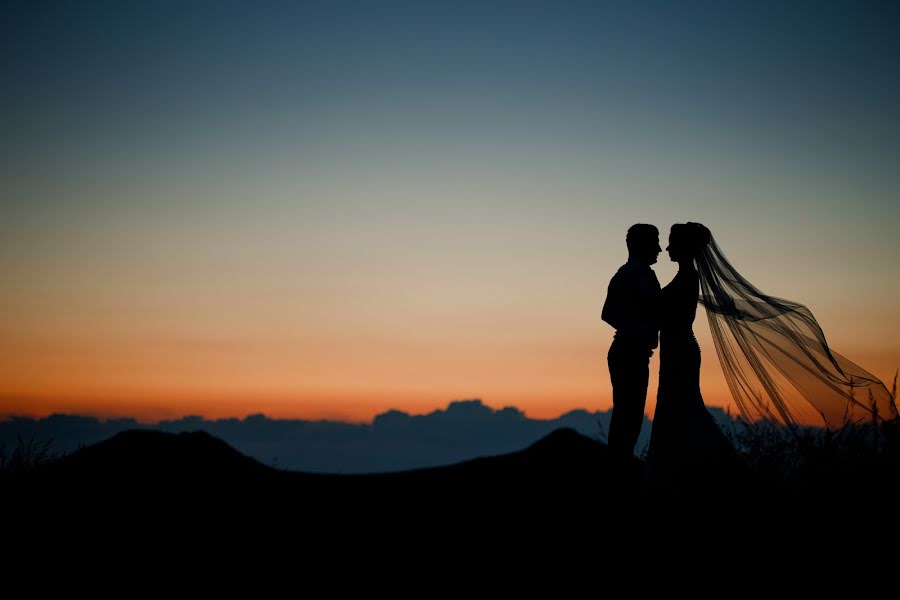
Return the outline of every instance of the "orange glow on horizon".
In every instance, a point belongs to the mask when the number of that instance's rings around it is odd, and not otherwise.
[[[21,337],[0,347],[0,419],[11,415],[41,417],[56,413],[89,415],[103,418],[130,417],[148,423],[194,415],[210,419],[239,418],[261,413],[271,418],[324,419],[363,423],[392,408],[416,415],[444,409],[454,400],[479,399],[492,408],[517,407],[530,418],[553,419],[571,410],[604,411],[611,408],[611,387],[605,361],[610,336],[572,332],[571,340],[550,337],[542,343],[535,334],[488,336],[471,345],[453,331],[435,337],[442,342],[433,345],[398,334],[397,341],[361,337],[356,343],[328,343],[324,337],[300,343],[254,341],[246,344],[127,343],[99,336],[85,341],[43,341]],[[704,324],[697,327],[703,358],[701,381],[705,404],[735,410]],[[892,374],[893,352],[871,352],[852,355],[877,375]],[[655,409],[658,357],[652,359],[646,413],[652,418]]]
[[[124,343],[99,336],[87,341],[42,341],[22,337],[0,348],[0,419],[13,415],[39,417],[55,414],[77,414],[107,418],[131,417],[147,424],[196,414],[209,419],[240,418],[259,413],[271,418],[318,419],[365,422],[392,408],[416,415],[444,409],[451,401],[478,399],[491,408],[517,407],[532,419],[552,419],[572,410],[603,411],[611,409],[611,390],[605,356],[611,335],[573,334],[571,339],[550,338],[542,344],[534,335],[511,334],[481,341],[472,348],[450,332],[437,337],[443,342],[431,347],[401,334],[392,342],[360,336],[359,343],[344,345],[319,339],[298,345],[283,342],[235,344]],[[726,408],[736,413],[704,324],[696,326],[703,356],[701,383],[706,405]],[[852,355],[877,375],[892,374],[893,352],[871,352]],[[646,411],[651,418],[655,409],[658,357],[653,355]]]
[[[53,414],[75,414],[105,419],[130,417],[145,424],[191,416],[199,416],[209,419],[243,418],[256,413],[278,419],[336,420],[356,423],[371,422],[376,415],[393,409],[412,414],[425,414],[446,408],[451,401],[479,399],[487,406],[496,410],[514,406],[531,419],[554,419],[572,410],[581,409],[591,412],[609,410],[612,406],[609,383],[600,379],[595,390],[568,390],[566,394],[535,391],[510,392],[494,386],[485,394],[472,392],[447,395],[439,391],[420,390],[367,393],[358,390],[293,393],[286,391],[237,391],[233,390],[180,392],[175,390],[141,391],[111,391],[78,394],[50,388],[44,393],[6,393],[0,396],[0,419],[11,416],[44,417]],[[723,407],[729,404],[726,389],[705,392],[706,405]],[[648,393],[646,412],[652,418],[655,407],[655,393]],[[651,378],[651,388],[656,384]]]
[[[257,413],[275,419],[334,420],[355,423],[371,422],[376,415],[393,409],[416,415],[446,409],[450,401],[479,399],[487,406],[495,410],[512,407],[522,410],[529,419],[554,419],[570,411],[581,409],[590,412],[602,412],[611,409],[611,402],[594,402],[589,399],[569,398],[558,400],[527,399],[519,402],[509,399],[476,396],[447,399],[426,395],[400,395],[356,397],[280,397],[263,394],[240,396],[216,395],[168,395],[146,396],[132,394],[107,397],[89,396],[0,396],[0,420],[13,416],[40,418],[55,414],[67,414],[97,417],[101,419],[130,418],[147,424],[190,416],[200,416],[207,419],[243,418]],[[647,414],[652,418],[655,401],[650,395],[647,405]],[[713,400],[707,400],[707,406],[725,406]]]

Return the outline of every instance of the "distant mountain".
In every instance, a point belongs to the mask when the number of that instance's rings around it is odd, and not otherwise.
[[[323,420],[318,421],[273,419],[258,414],[244,418],[209,420],[194,416],[147,425],[128,419],[100,420],[89,416],[54,415],[41,419],[16,417],[0,422],[0,446],[15,448],[19,438],[41,442],[52,440],[52,451],[71,452],[80,446],[94,444],[123,431],[145,429],[176,433],[202,430],[223,440],[241,452],[267,465],[315,473],[369,473],[398,471],[449,464],[477,457],[501,454],[519,450],[559,428],[570,428],[590,438],[604,441],[609,424],[610,412],[571,411],[555,419],[530,419],[516,407],[494,409],[477,400],[453,401],[446,408],[423,415],[412,415],[394,409],[374,417],[373,423],[357,424]],[[638,454],[649,439],[650,422],[646,418],[638,447]],[[711,412],[725,425],[731,420],[721,409],[712,408]]]
[[[394,409],[380,414],[369,424],[356,424],[324,420],[318,421],[271,419],[261,415],[252,415],[242,419],[208,420],[194,416],[145,426],[131,419],[99,420],[93,417],[55,415],[40,419],[15,417],[0,423],[0,445],[14,448],[18,437],[40,441],[53,440],[52,450],[69,453],[82,445],[91,445],[125,430],[148,429],[169,432],[204,431],[227,442],[241,452],[267,465],[318,473],[366,473],[396,471],[449,464],[481,456],[495,455],[519,450],[558,428],[571,428],[589,437],[604,441],[609,422],[609,412],[572,411],[555,419],[543,420],[527,418],[520,409],[509,407],[497,410],[484,405],[480,400],[452,401],[446,408],[423,415],[412,415]],[[647,424],[642,443],[646,443]]]

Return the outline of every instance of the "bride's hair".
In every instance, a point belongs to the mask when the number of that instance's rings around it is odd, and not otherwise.
[[[672,241],[680,245],[691,257],[696,259],[706,246],[710,243],[711,237],[711,233],[708,228],[701,224],[693,222],[673,224],[671,228],[671,233]]]
[[[673,225],[672,234],[684,234],[684,239],[694,249],[701,290],[700,302],[706,309],[714,344],[730,390],[742,415],[748,419],[768,418],[790,425],[806,422],[811,412],[819,415],[827,425],[839,425],[851,421],[892,419],[898,416],[894,399],[880,380],[829,347],[823,331],[810,311],[805,305],[765,294],[740,275],[727,259],[706,227],[697,223]]]

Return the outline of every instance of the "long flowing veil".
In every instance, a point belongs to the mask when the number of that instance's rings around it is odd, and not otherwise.
[[[715,347],[730,390],[743,417],[750,420],[761,418],[773,419],[789,426],[809,422],[809,414],[817,414],[830,427],[849,422],[889,420],[898,416],[895,401],[881,380],[831,349],[819,324],[806,306],[764,294],[736,271],[710,235],[710,242],[696,259],[701,287],[700,302],[706,310]]]

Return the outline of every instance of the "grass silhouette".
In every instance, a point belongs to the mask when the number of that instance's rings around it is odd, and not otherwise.
[[[5,445],[0,445],[0,477],[9,476],[36,468],[42,465],[50,464],[65,455],[64,453],[52,451],[53,439],[38,441],[34,435],[26,441],[20,434],[17,438],[17,444],[10,452]]]

